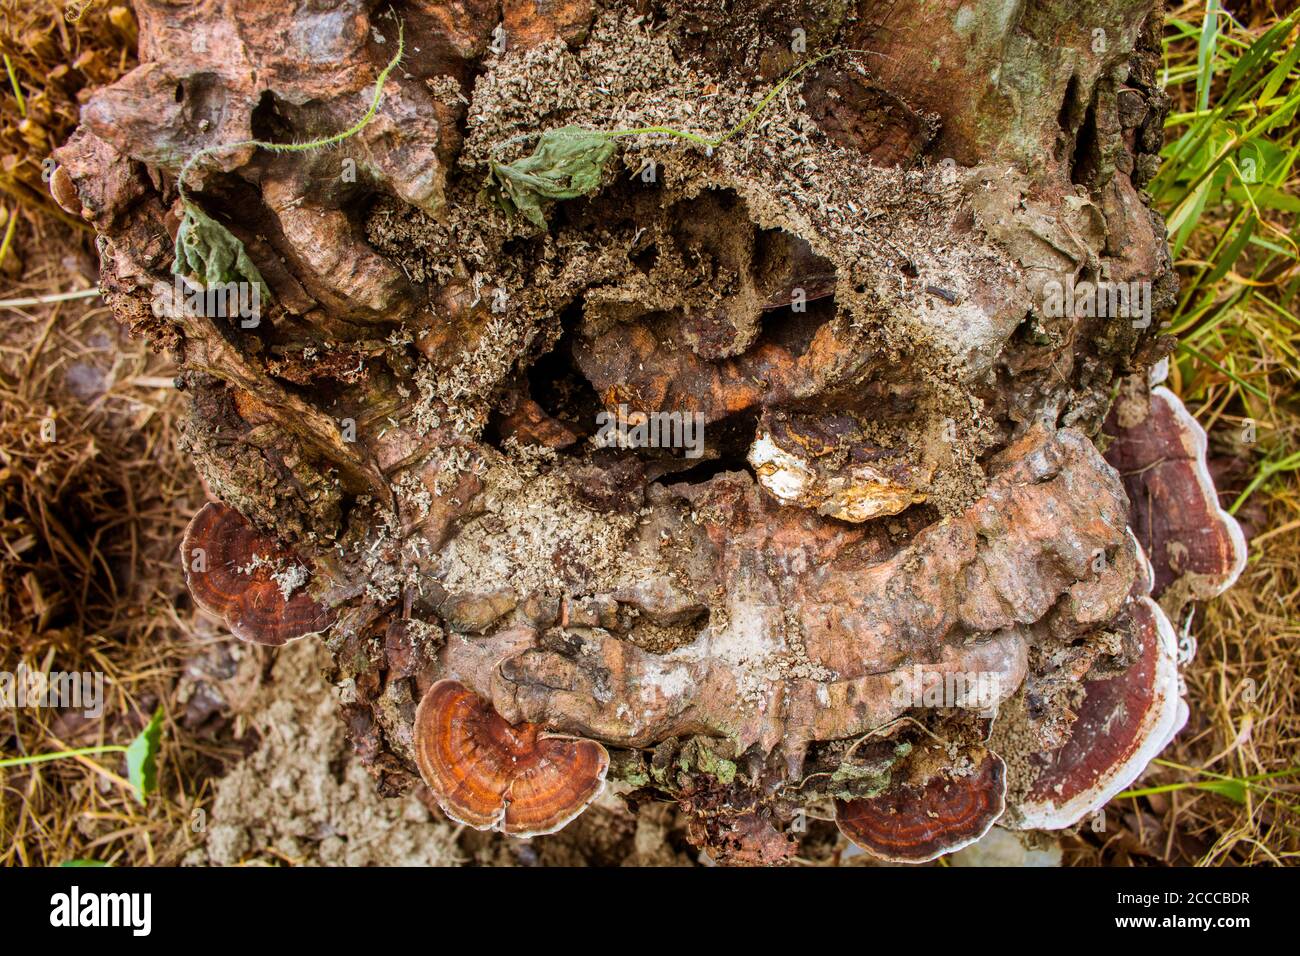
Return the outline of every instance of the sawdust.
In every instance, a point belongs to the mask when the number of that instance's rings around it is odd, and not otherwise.
[[[512,590],[520,594],[586,594],[612,591],[626,581],[635,580],[628,544],[640,521],[637,514],[611,514],[595,511],[577,501],[563,473],[553,468],[540,471],[537,462],[503,457],[485,471],[482,514],[468,520],[440,554],[439,577],[448,591]]]
[[[1013,818],[1020,803],[1027,795],[1028,788],[1040,769],[1035,763],[1036,756],[1051,749],[1050,743],[1044,741],[1041,731],[1037,730],[1027,708],[1023,690],[1000,705],[999,711],[988,746],[994,752],[1002,756],[1007,765],[1006,774],[1008,789],[1008,819]]]

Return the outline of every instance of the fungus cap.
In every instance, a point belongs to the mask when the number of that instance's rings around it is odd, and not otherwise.
[[[181,549],[184,577],[191,596],[201,608],[222,619],[237,639],[273,647],[326,629],[334,620],[334,612],[311,597],[303,587],[308,575],[298,558],[278,540],[262,533],[235,509],[210,501],[192,519],[182,540]]]
[[[75,186],[71,177],[63,166],[56,166],[49,179],[49,190],[51,195],[63,210],[75,216],[81,217],[82,206]]]
[[[1130,614],[1141,649],[1138,659],[1123,673],[1111,678],[1085,681],[1085,696],[1065,744],[1037,762],[1037,771],[1015,808],[1014,823],[1020,829],[1059,829],[1070,826],[1101,807],[1132,783],[1171,740],[1186,719],[1187,709],[1180,701],[1176,634],[1159,604],[1147,597],[1138,597],[1130,605]]]
[[[596,741],[546,733],[539,724],[510,724],[471,690],[456,680],[441,680],[428,689],[418,708],[414,728],[415,755],[421,775],[448,817],[479,830],[495,829],[514,836],[533,836],[556,832],[577,817],[602,792],[609,763],[608,751]]]
[[[1106,453],[1107,461],[1120,472],[1130,500],[1132,528],[1154,567],[1153,595],[1158,598],[1172,588],[1180,588],[1179,598],[1205,600],[1218,596],[1235,582],[1246,565],[1247,553],[1245,538],[1238,522],[1221,507],[1207,464],[1207,434],[1176,395],[1162,385],[1152,389],[1146,419],[1124,428],[1115,414],[1106,428],[1115,438]]]
[[[881,860],[900,863],[923,863],[971,844],[983,837],[1005,811],[1007,786],[1005,765],[1000,757],[988,750],[981,751],[970,772],[961,776],[951,768],[935,774],[924,785],[894,784],[876,797],[836,801],[836,822],[841,832],[859,847]]]

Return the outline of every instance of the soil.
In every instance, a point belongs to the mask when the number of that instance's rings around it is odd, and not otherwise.
[[[185,858],[185,865],[451,865],[464,861],[455,843],[455,827],[431,813],[414,795],[391,799],[380,797],[347,740],[345,725],[339,717],[337,692],[321,677],[329,655],[317,641],[298,641],[279,650],[247,707],[242,724],[244,737],[261,738],[256,748],[217,783],[203,843]],[[261,666],[257,655],[244,653],[239,666],[244,678]]]

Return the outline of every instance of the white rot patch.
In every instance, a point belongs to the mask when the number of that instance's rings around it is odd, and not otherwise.
[[[914,504],[925,500],[926,494],[897,483],[869,465],[859,465],[840,473],[824,476],[807,460],[777,446],[769,433],[763,433],[751,446],[747,459],[754,468],[761,486],[782,504],[816,509],[819,514],[855,523],[862,522],[878,516],[895,514]]]
[[[756,470],[761,485],[781,503],[791,505],[801,504],[809,488],[815,479],[814,473],[802,459],[779,448],[772,440],[770,435],[765,433],[754,442],[748,454],[748,461]]]

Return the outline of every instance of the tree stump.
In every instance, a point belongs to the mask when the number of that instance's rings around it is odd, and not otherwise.
[[[120,319],[175,355],[189,406],[183,440],[213,497],[181,555],[193,579],[196,551],[227,563],[194,594],[246,639],[280,642],[312,632],[330,648],[353,742],[387,794],[427,781],[446,810],[478,805],[474,825],[526,828],[528,799],[549,824],[569,819],[602,778],[633,800],[675,799],[689,814],[691,838],[720,862],[779,863],[795,855],[809,819],[837,816],[849,837],[886,860],[923,861],[976,839],[991,826],[1070,826],[1134,778],[1183,717],[1169,623],[1130,521],[1125,479],[1105,461],[1103,426],[1118,390],[1145,402],[1149,368],[1169,350],[1157,330],[1176,289],[1161,222],[1141,191],[1156,167],[1165,103],[1155,81],[1161,8],[1153,0],[879,3],[534,0],[312,4],[138,1],[141,66],[88,101],[79,131],[57,154],[61,198],[99,233],[103,291]],[[201,149],[185,193],[238,241],[270,294],[245,312],[194,305],[171,271],[182,206],[177,174]],[[347,129],[363,114],[400,39],[404,50],[369,124],[333,148],[289,153],[238,143],[307,141]],[[542,144],[570,145],[566,127],[590,132],[601,155],[561,167]],[[504,777],[456,781],[458,754],[500,751]],[[560,781],[543,744],[585,776]],[[552,768],[536,795],[520,760]],[[416,709],[435,684],[449,707]]]

